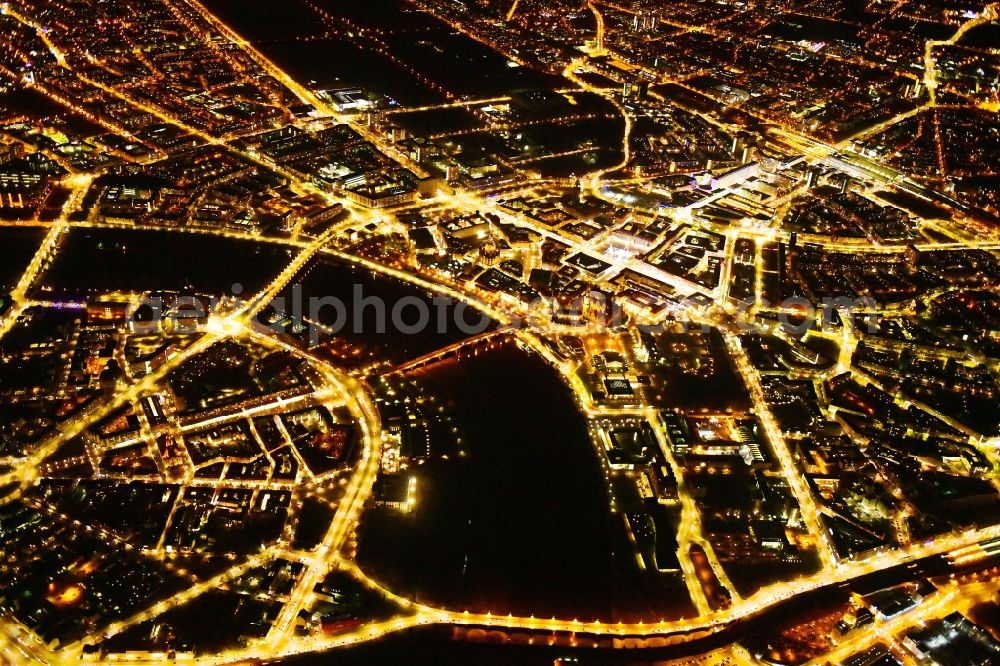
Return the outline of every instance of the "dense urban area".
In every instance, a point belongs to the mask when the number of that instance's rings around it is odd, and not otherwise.
[[[316,0],[5,0],[0,9],[0,664],[102,664],[447,664],[656,663],[696,665],[991,666],[1000,656],[1000,4],[974,0]]]

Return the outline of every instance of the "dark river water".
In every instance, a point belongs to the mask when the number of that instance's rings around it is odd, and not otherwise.
[[[551,369],[538,358],[511,345],[479,356],[441,363],[417,373],[417,379],[444,405],[467,443],[467,456],[434,462],[419,469],[420,503],[409,517],[375,510],[364,522],[360,551],[360,562],[396,589],[407,591],[421,600],[476,611],[546,615],[580,613],[584,617],[606,615],[610,610],[610,586],[614,547],[609,510],[596,458],[569,392]]]

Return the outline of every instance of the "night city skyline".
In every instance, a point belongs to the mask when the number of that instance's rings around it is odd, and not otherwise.
[[[663,664],[669,666],[1000,666],[1000,4],[986,0],[674,0],[6,0],[0,3],[0,651],[0,666],[92,664],[435,664]]]

